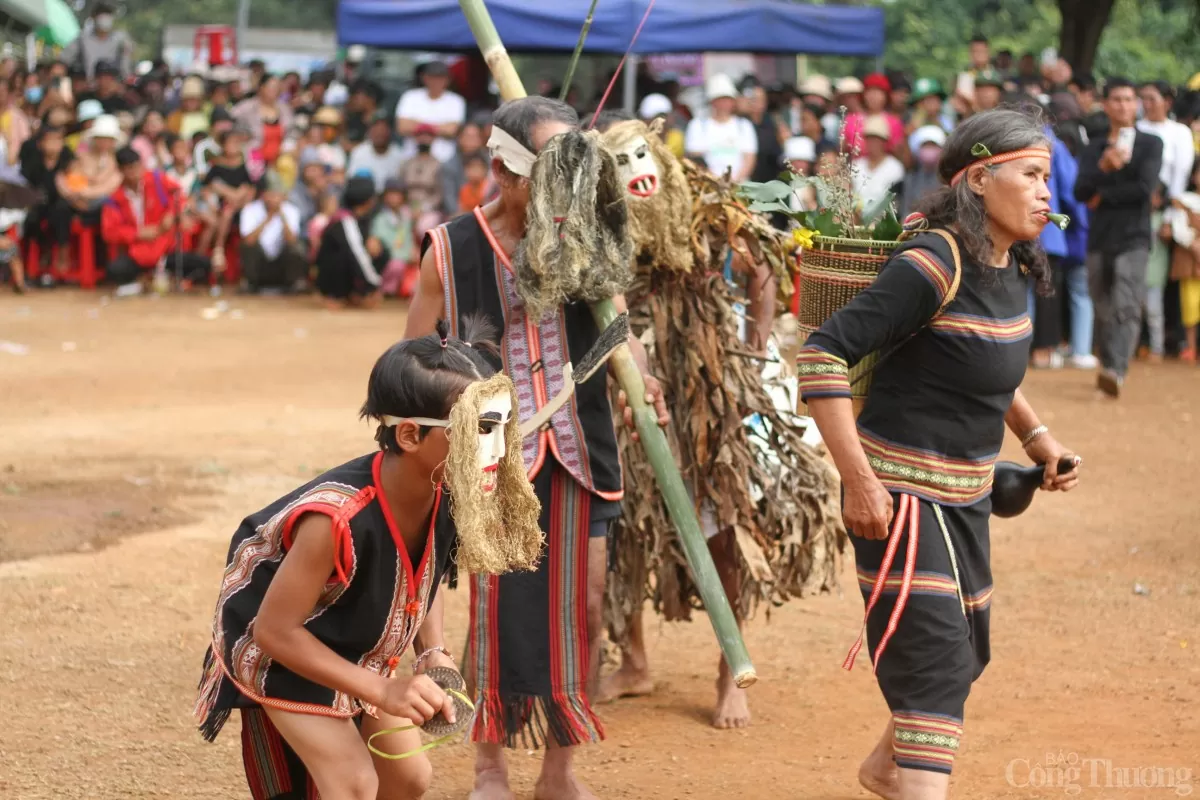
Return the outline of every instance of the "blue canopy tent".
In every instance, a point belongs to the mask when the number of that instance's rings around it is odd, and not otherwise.
[[[712,52],[795,53],[853,56],[879,56],[884,51],[884,15],[880,8],[805,5],[785,0],[657,0],[632,52],[640,54]],[[457,0],[341,0],[336,13],[339,43],[399,49],[456,51],[473,49],[476,44]],[[513,52],[570,51],[575,47],[590,0],[489,0],[486,4],[506,49]],[[649,0],[600,0],[584,51],[588,53],[625,53]]]

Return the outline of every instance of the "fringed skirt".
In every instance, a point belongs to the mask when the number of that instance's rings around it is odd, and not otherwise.
[[[564,747],[603,740],[604,732],[586,693],[590,659],[587,620],[587,579],[589,534],[591,529],[591,495],[554,461],[549,458],[533,482],[542,507],[540,524],[547,537],[547,547],[536,571],[492,576],[471,576],[470,647],[477,683],[477,712],[472,732],[473,741],[515,747],[536,748],[551,743]]]

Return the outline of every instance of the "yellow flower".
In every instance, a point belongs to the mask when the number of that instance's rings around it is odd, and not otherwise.
[[[792,236],[795,247],[808,248],[812,248],[814,237],[819,234],[817,231],[805,228],[798,228],[794,230]]]

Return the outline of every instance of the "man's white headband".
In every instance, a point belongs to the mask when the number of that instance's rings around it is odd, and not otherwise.
[[[522,177],[530,177],[536,156],[509,134],[497,126],[493,125],[487,145],[493,158],[499,158],[511,172]]]

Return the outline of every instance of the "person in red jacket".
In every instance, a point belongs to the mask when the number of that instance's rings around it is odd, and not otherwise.
[[[115,155],[123,181],[103,207],[101,228],[106,242],[117,247],[117,253],[107,270],[109,279],[120,285],[132,284],[153,278],[153,270],[162,262],[171,273],[178,271],[184,283],[183,288],[207,277],[209,267],[208,260],[196,254],[183,252],[177,225],[180,194],[178,185],[160,171],[146,171],[137,152],[125,146]]]

